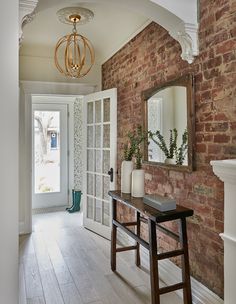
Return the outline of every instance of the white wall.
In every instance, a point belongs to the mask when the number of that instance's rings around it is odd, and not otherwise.
[[[18,9],[19,5],[18,0],[9,0],[7,1],[1,1],[0,18],[0,35],[1,39],[0,56],[1,75],[0,78],[0,101],[1,105],[0,116],[0,137],[1,141],[0,156],[0,242],[1,246],[0,253],[0,304],[14,304],[18,303],[18,128],[18,36]],[[9,21],[9,15],[11,20]]]
[[[96,85],[98,92],[101,88],[101,65],[94,65],[89,73],[84,77],[80,79],[75,79],[64,76],[59,72],[55,66],[54,62],[54,58],[50,57],[35,57],[31,56],[21,55],[20,58],[20,80],[35,81],[52,82],[75,83],[85,83],[89,84]]]
[[[91,86],[84,84],[63,83],[43,82],[38,82],[30,81],[28,82],[21,82],[20,107],[20,175],[21,191],[19,206],[19,220],[20,234],[30,233],[32,228],[32,182],[31,171],[32,165],[31,160],[32,156],[31,127],[31,115],[32,117],[31,106],[32,102],[31,95],[49,95],[53,94],[60,95],[66,95],[77,96],[86,95],[92,93],[96,90],[96,86]]]

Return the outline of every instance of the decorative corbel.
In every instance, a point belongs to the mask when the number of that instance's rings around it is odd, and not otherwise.
[[[19,43],[20,45],[23,39],[23,28],[25,24],[30,23],[33,19],[35,15],[35,13],[34,13],[38,3],[38,0],[20,0],[19,3]]]
[[[181,59],[186,60],[189,64],[193,63],[194,59],[194,57],[198,55],[199,54],[198,35],[198,26],[194,24],[185,23],[181,25],[181,28],[177,28],[169,32],[172,37],[180,43],[182,50]]]

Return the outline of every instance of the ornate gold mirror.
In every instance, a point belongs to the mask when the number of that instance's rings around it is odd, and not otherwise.
[[[191,171],[193,170],[193,159],[194,129],[195,120],[194,117],[193,80],[193,74],[188,74],[175,80],[147,90],[142,93],[143,105],[143,121],[144,131],[148,132],[149,136],[144,145],[144,161],[150,164],[156,165],[176,170]]]

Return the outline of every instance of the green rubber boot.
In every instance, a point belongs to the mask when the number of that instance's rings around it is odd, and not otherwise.
[[[73,204],[71,208],[67,210],[70,213],[76,212],[80,210],[81,195],[82,195],[81,191],[79,190],[74,190],[73,188],[72,192]]]

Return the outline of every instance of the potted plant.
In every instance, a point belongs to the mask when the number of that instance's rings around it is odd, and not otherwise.
[[[139,149],[140,145],[143,141],[144,140],[144,136],[141,125],[140,127],[139,125],[136,130],[132,131],[133,132],[129,131],[127,135],[129,141],[125,144],[124,149],[124,153],[123,160],[121,166],[121,192],[126,193],[131,193],[131,174],[133,170],[133,164],[132,160],[134,155],[137,153],[137,149]]]
[[[133,164],[132,160],[135,149],[134,143],[132,142],[128,142],[130,143],[126,143],[124,147],[124,151],[123,160],[121,166],[121,192],[124,193],[131,193],[131,175],[133,168]]]
[[[132,188],[131,195],[134,197],[143,197],[145,193],[144,186],[144,171],[142,168],[142,155],[140,147],[140,143],[136,148],[134,155],[135,159],[136,168],[132,171],[132,185],[131,190]]]
[[[178,132],[176,128],[172,129],[174,130],[170,130],[169,147],[165,140],[163,136],[158,129],[156,132],[147,131],[149,136],[153,142],[157,144],[164,154],[166,158],[165,161],[166,164],[175,164],[182,165],[186,156],[188,145],[188,137],[187,130],[186,128],[182,136],[182,142],[181,146],[177,149],[177,144]]]

